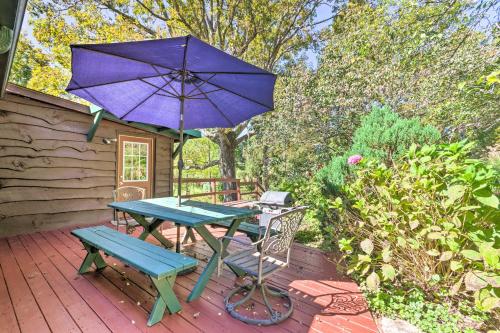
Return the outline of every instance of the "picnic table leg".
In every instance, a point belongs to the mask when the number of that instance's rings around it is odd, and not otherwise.
[[[81,274],[86,273],[89,269],[93,262],[96,266],[97,270],[101,270],[105,268],[107,265],[101,256],[98,249],[82,241],[83,246],[84,246],[88,253],[87,254],[81,266],[80,267],[78,272]]]
[[[181,310],[180,304],[172,288],[173,288],[175,281],[176,276],[173,275],[162,279],[158,279],[152,278],[151,279],[156,288],[158,293],[149,318],[147,323],[148,327],[153,325],[160,321],[163,317],[166,308],[171,315]]]
[[[143,227],[143,231],[138,238],[144,240],[150,235],[154,236],[161,244],[167,248],[171,248],[175,245],[163,236],[157,229],[164,221],[159,219],[155,219],[149,224],[146,220],[144,216],[138,214],[132,213],[127,213],[130,215]]]
[[[175,224],[176,228],[176,252],[179,253],[180,253],[181,248],[180,231],[180,224]]]
[[[219,257],[219,253],[223,252],[223,257],[226,253],[226,249],[230,241],[229,239],[224,239],[222,242],[222,249],[220,249],[220,244],[216,237],[211,234],[208,230],[204,224],[199,226],[195,227],[196,230],[205,241],[212,249],[214,253],[203,271],[190,294],[187,299],[188,302],[192,301],[198,298],[201,294],[209,281],[211,276],[216,269]],[[226,232],[225,236],[233,236],[242,221],[236,218]]]
[[[192,227],[186,227],[186,231],[183,237],[182,244],[186,244],[189,240],[189,238],[192,242],[196,242],[196,240]]]

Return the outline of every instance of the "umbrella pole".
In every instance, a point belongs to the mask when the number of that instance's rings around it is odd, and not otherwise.
[[[184,128],[184,99],[185,98],[181,97],[180,102],[181,102],[180,109],[180,121],[179,132],[180,136],[179,141],[179,149],[178,172],[178,182],[177,186],[178,186],[177,192],[178,200],[178,207],[182,206],[181,205],[181,188],[182,180],[183,158]],[[180,226],[181,225],[177,224],[176,247],[176,253],[180,253],[181,240],[180,239]]]
[[[182,174],[182,170],[184,166],[183,163],[183,157],[184,129],[184,99],[181,98],[180,113],[180,121],[179,132],[180,136],[179,141],[179,150],[178,171],[178,186],[177,190],[178,202],[178,206],[181,206],[181,188],[182,180],[181,182]]]

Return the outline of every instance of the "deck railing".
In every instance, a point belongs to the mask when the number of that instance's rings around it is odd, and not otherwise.
[[[194,198],[207,197],[211,198],[212,203],[216,203],[219,201],[223,201],[218,197],[222,196],[227,198],[227,196],[234,193],[237,201],[248,199],[250,196],[253,200],[257,200],[262,194],[264,190],[260,183],[256,180],[246,180],[231,178],[183,178],[182,181],[183,188],[182,195],[183,198]],[[177,179],[174,179],[174,184],[177,184]],[[188,186],[192,184],[195,187]]]

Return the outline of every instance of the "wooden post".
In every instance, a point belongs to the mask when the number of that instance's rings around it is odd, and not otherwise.
[[[104,114],[104,110],[102,109],[100,109],[94,112],[94,116],[92,124],[87,134],[87,141],[90,142],[91,142],[95,134],[102,119]]]
[[[216,190],[216,182],[215,180],[211,180],[210,184],[211,186],[211,192],[215,193],[213,194],[212,195],[212,200],[213,204],[216,204],[217,200],[217,195],[215,194]]]
[[[240,183],[240,179],[235,179],[236,184],[237,196],[237,200],[240,201],[241,199],[241,192]]]

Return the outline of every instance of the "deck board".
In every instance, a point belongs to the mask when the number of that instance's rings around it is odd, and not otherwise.
[[[60,332],[212,332],[216,333],[227,332],[355,332],[377,332],[377,327],[356,284],[336,271],[335,264],[321,251],[295,243],[292,249],[292,263],[290,267],[277,273],[269,283],[288,290],[294,302],[294,312],[290,318],[277,326],[269,327],[250,326],[235,320],[224,311],[223,298],[235,284],[235,276],[226,268],[219,277],[212,277],[200,299],[189,303],[184,302],[212,253],[208,245],[201,241],[186,245],[184,250],[199,260],[199,266],[195,272],[177,278],[174,290],[180,300],[182,311],[177,314],[165,316],[160,323],[149,328],[145,324],[154,301],[155,291],[147,276],[125,265],[113,257],[103,256],[109,266],[100,274],[93,273],[78,275],[77,270],[86,253],[78,239],[70,234],[71,229],[62,229],[0,239],[0,332],[41,332],[45,331]],[[175,240],[175,228],[167,228],[162,233],[170,240]],[[222,235],[225,230],[218,228],[209,228],[215,235]],[[157,244],[156,240],[150,236],[147,241]],[[239,248],[232,244],[229,250]]]
[[[32,258],[28,253],[17,237],[13,237],[8,240],[9,246],[26,281],[35,299],[41,310],[48,325],[52,332],[65,332],[72,333],[81,331],[57,296],[35,264]]]
[[[98,316],[73,287],[58,270],[50,260],[44,255],[39,247],[35,243],[29,235],[23,235],[18,237],[31,256],[51,287],[57,295],[65,307],[81,330],[87,332],[111,332]]]
[[[40,309],[26,282],[22,273],[9,247],[6,239],[0,239],[0,265],[2,268],[7,287],[14,310],[15,311],[19,328],[23,332],[51,332]]]
[[[11,300],[5,282],[3,272],[0,266],[0,326],[4,331],[14,333],[20,332],[19,326],[17,320]]]

